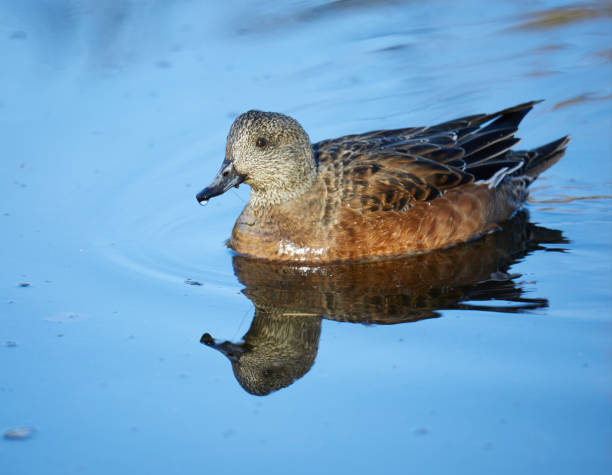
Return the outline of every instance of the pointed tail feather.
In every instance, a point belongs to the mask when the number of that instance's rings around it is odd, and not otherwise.
[[[566,136],[552,142],[527,152],[521,152],[527,154],[526,158],[526,162],[524,170],[524,174],[529,176],[535,179],[543,172],[559,161],[565,153],[567,145],[570,140],[569,136]]]

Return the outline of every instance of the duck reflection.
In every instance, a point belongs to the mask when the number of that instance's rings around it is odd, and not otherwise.
[[[510,266],[535,250],[563,252],[562,248],[546,245],[567,243],[561,232],[537,226],[529,222],[527,211],[520,211],[497,232],[472,242],[441,251],[407,258],[367,263],[347,263],[312,266],[266,262],[239,256],[233,258],[234,272],[244,286],[243,293],[253,302],[255,309],[254,319],[242,342],[216,341],[208,332],[202,336],[201,343],[221,351],[231,362],[235,377],[246,391],[255,395],[264,395],[289,385],[309,371],[316,357],[322,318],[338,321],[369,324],[393,324],[411,322],[440,316],[439,310],[464,309],[514,313],[546,307],[549,301],[542,298],[527,298],[517,279],[521,275],[509,273]]]

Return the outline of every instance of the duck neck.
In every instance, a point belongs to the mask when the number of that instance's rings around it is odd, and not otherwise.
[[[295,169],[286,176],[280,177],[276,186],[270,186],[261,188],[251,185],[251,191],[249,204],[255,211],[259,210],[263,211],[272,207],[280,205],[300,197],[310,190],[317,180],[317,165],[312,150],[311,155],[308,160],[304,160],[300,162],[303,166],[299,169]]]

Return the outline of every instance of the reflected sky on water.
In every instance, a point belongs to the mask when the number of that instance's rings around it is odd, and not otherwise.
[[[390,1],[251,2],[32,0],[0,4],[0,262],[0,433],[0,464],[7,473],[255,473],[386,473],[607,474],[612,468],[611,304],[612,300],[612,133],[611,7],[609,2],[511,1],[430,2]],[[501,234],[421,260],[312,270],[267,266],[231,255],[224,243],[250,192],[245,185],[200,208],[193,195],[213,178],[223,157],[227,131],[235,116],[251,107],[288,113],[300,121],[313,141],[375,129],[426,125],[465,115],[496,110],[533,99],[544,99],[521,124],[522,147],[535,147],[568,133],[573,137],[565,157],[535,183],[526,209]],[[252,356],[255,366],[233,364],[206,344]]]

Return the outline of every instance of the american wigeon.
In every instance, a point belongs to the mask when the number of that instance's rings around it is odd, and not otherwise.
[[[563,156],[569,137],[564,137],[533,150],[514,151],[510,149],[519,141],[514,135],[522,118],[531,110],[536,100],[494,113],[468,116],[433,126],[376,131],[326,140],[314,144],[297,121],[283,114],[257,111],[245,112],[234,121],[227,139],[225,159],[212,184],[197,194],[197,199],[201,204],[243,182],[251,186],[250,200],[234,226],[230,247],[240,254],[275,261],[327,262],[369,259],[417,254],[471,240],[495,229],[521,207],[527,197],[529,185],[543,172]]]

